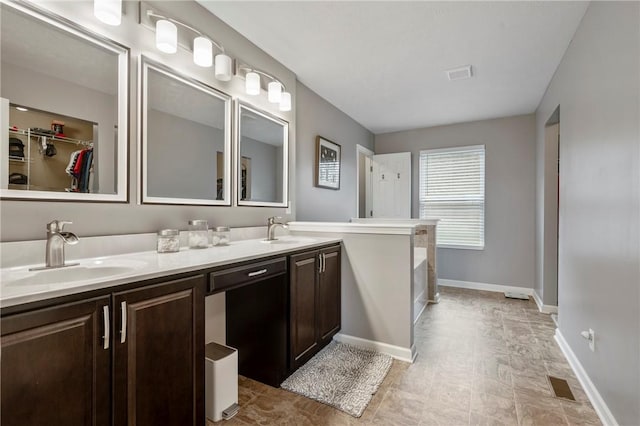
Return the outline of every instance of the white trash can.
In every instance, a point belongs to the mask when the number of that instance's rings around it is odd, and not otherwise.
[[[239,411],[238,400],[238,354],[236,349],[213,342],[205,345],[205,381],[206,385],[205,396],[206,414],[207,418],[215,422],[224,419],[229,419],[235,415]]]

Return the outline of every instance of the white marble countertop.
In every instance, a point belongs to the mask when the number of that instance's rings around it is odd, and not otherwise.
[[[183,248],[178,253],[167,253],[159,254],[154,251],[131,253],[75,260],[81,265],[39,272],[28,271],[32,265],[4,268],[0,270],[0,304],[1,308],[104,288],[114,287],[119,285],[181,273],[185,273],[247,261],[280,255],[303,249],[308,249],[342,241],[338,238],[289,236],[280,238],[278,243],[268,244],[259,239],[236,241],[226,246],[217,246],[198,250]],[[97,273],[95,277],[70,281],[63,278],[74,268]],[[105,276],[100,276],[100,271],[108,271]]]

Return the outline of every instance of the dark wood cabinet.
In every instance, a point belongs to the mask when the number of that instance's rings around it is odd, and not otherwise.
[[[111,342],[108,338],[110,317],[110,298],[106,296],[99,298],[42,309],[6,317],[1,319],[1,399],[0,422],[3,426],[40,424],[68,426],[79,425],[111,425]]]
[[[290,362],[295,369],[310,357],[309,354],[315,353],[318,343],[317,306],[318,294],[319,254],[318,250],[291,256],[290,262]]]
[[[319,338],[322,344],[329,343],[334,335],[340,330],[341,324],[341,256],[340,246],[320,250],[323,265],[321,273],[319,275],[318,292],[319,304],[318,302]]]
[[[340,329],[341,296],[340,277],[340,245],[302,253],[290,256],[290,367],[292,372],[302,365],[327,344]]]
[[[204,299],[205,279],[202,275],[143,286],[91,299],[5,316],[1,318],[1,400],[0,421],[2,425],[133,425],[204,425]]]
[[[113,294],[113,300],[117,316],[118,331],[114,337],[114,423],[120,425],[204,425],[204,276],[200,275]]]

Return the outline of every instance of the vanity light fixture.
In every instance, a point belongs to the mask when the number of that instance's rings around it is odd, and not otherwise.
[[[274,103],[278,103],[280,111],[291,111],[291,95],[288,91],[287,93],[284,84],[273,76],[263,71],[242,64],[237,70],[245,72],[245,90],[248,95],[259,95],[261,88],[260,76],[263,76],[272,81],[267,84],[268,98],[269,102]]]
[[[291,111],[291,94],[288,92],[283,92],[281,102],[280,100],[279,110],[284,112],[289,111]]]
[[[276,103],[280,103],[282,98],[282,84],[278,81],[273,81],[268,84],[268,98],[269,102]]]
[[[245,90],[248,95],[259,95],[261,90],[260,75],[253,71],[249,71],[245,77]]]
[[[159,19],[156,24],[156,47],[161,51],[165,53],[172,54],[177,52],[177,29],[176,25],[168,20],[164,19]]]
[[[232,59],[225,52],[224,46],[214,40],[195,28],[172,18],[157,14],[150,10],[146,10],[147,17],[157,18],[156,25],[156,47],[163,52],[168,53],[174,53],[177,51],[178,39],[177,25],[197,35],[193,40],[193,60],[195,64],[204,67],[209,67],[214,66],[214,74],[216,79],[220,81],[229,81],[232,77]],[[214,45],[220,52],[214,59],[213,50]]]
[[[213,46],[211,41],[207,37],[199,36],[193,39],[193,59],[195,64],[204,67],[211,67],[213,63],[213,56],[212,52]]]
[[[122,11],[122,0],[94,0],[94,16],[102,22],[109,25],[116,26],[120,25],[121,21]]]

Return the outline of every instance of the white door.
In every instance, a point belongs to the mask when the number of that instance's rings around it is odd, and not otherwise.
[[[367,217],[390,218],[411,218],[411,152],[404,153],[400,153],[376,155],[372,156],[372,208],[368,213]]]

